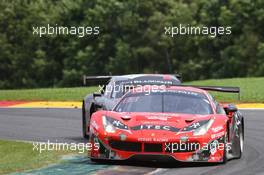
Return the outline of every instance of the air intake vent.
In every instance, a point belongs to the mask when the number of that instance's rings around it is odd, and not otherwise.
[[[139,152],[143,151],[142,150],[142,144],[139,142],[131,142],[119,141],[115,141],[111,140],[110,142],[109,140],[109,144],[112,148],[123,151]]]
[[[144,146],[144,152],[162,152],[162,144],[157,144],[145,143]]]

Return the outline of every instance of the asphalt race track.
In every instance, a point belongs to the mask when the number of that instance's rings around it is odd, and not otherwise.
[[[99,171],[97,174],[154,174],[171,175],[169,174],[185,175],[194,174],[199,175],[224,174],[222,175],[231,174],[264,174],[264,110],[242,110],[245,117],[245,148],[243,157],[239,160],[230,160],[226,165],[216,164],[211,165],[205,164],[162,164],[153,162],[133,163],[114,163],[110,164],[114,168]],[[52,142],[85,142],[85,140],[81,138],[81,109],[24,109],[0,108],[0,139],[24,140],[33,141],[45,141],[49,140]]]

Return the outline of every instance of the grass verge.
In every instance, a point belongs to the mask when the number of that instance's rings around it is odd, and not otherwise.
[[[93,92],[98,90],[100,88],[94,87],[81,87],[77,88],[46,88],[38,89],[16,90],[0,90],[0,100],[31,100],[38,101],[36,100],[57,101],[81,101],[85,95]],[[259,78],[244,78],[222,79],[217,79],[197,81],[187,82],[183,84],[195,85],[199,85],[232,86],[239,86],[241,89],[241,102],[257,102],[264,103],[264,77]],[[237,94],[221,93],[212,93],[218,100],[228,102],[237,102]]]
[[[96,92],[99,88],[95,87],[76,87],[74,88],[51,88],[31,89],[11,90],[0,90],[0,100],[31,100],[36,101],[40,100],[49,101],[81,101],[84,97],[86,95],[92,92]]]
[[[33,150],[33,145],[32,143],[28,143],[15,141],[8,141],[0,140],[0,174],[5,174],[15,172],[19,172],[33,169],[38,168],[49,165],[50,164],[59,162],[62,155],[69,154],[73,154],[73,152],[61,151],[45,151],[40,154],[37,150]]]

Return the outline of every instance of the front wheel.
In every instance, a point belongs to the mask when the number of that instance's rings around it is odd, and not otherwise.
[[[87,124],[88,126],[86,116],[85,106],[83,102],[82,111],[82,129],[83,137],[87,139],[89,138],[89,135],[86,133],[88,133],[87,128]]]
[[[222,163],[225,164],[227,161],[227,144],[226,146],[227,142],[227,135],[226,133],[224,140],[224,151]]]
[[[228,151],[229,148],[227,144],[228,144],[228,142],[229,138],[228,140],[229,135],[229,131],[228,133],[229,129],[229,125],[227,123],[227,126],[225,127],[227,127],[224,138],[224,150],[222,163],[225,164],[227,162],[228,158],[227,157],[228,153],[229,149]]]
[[[238,158],[241,158],[243,154],[244,148],[244,138],[243,125],[242,128],[239,134],[239,147],[240,151],[239,149],[239,154]]]

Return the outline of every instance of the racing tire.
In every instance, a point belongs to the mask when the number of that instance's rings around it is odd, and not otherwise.
[[[82,112],[82,130],[83,138],[88,139],[89,137],[90,136],[86,133],[88,133],[87,129],[87,125],[86,114],[84,102],[83,101]]]
[[[227,150],[228,136],[229,135],[228,130],[229,126],[227,124],[227,130],[224,137],[224,150],[223,159],[221,163],[224,164],[226,164],[227,160],[228,160],[227,155],[227,151],[229,150]]]
[[[244,128],[242,124],[241,129],[241,130],[239,134],[239,154],[238,159],[240,159],[242,157],[244,149]]]

